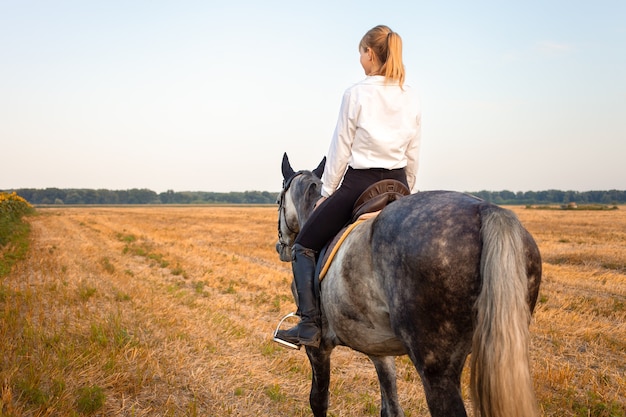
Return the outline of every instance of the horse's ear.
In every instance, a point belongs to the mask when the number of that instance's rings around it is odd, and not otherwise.
[[[324,157],[318,166],[318,167],[313,170],[313,173],[319,178],[321,178],[324,171],[326,161],[326,157]]]
[[[282,168],[282,173],[284,180],[286,180],[292,177],[295,173],[291,166],[286,151],[283,156],[282,165],[281,170]]]

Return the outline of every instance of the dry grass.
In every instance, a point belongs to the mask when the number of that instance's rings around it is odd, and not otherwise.
[[[518,216],[535,237],[542,253],[544,264],[543,283],[532,329],[535,384],[545,415],[606,416],[626,416],[626,207],[613,211],[547,211],[516,209]]]
[[[283,349],[269,340],[279,317],[294,309],[289,288],[291,273],[289,265],[280,262],[274,248],[276,237],[276,207],[69,208],[39,209],[39,215],[31,218],[32,238],[30,255],[0,281],[0,416],[36,415],[205,416],[309,415],[308,402],[310,371],[304,352]],[[545,416],[625,416],[626,397],[626,209],[608,212],[537,211],[514,209],[539,242],[544,258],[544,282],[532,329],[532,351],[537,392]],[[365,356],[338,347],[333,356],[330,416],[379,416],[376,374]],[[408,417],[428,415],[419,378],[407,358],[398,358],[399,392]]]

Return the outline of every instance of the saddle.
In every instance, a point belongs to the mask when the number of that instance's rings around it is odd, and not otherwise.
[[[405,196],[410,194],[410,190],[401,182],[396,180],[386,179],[375,183],[369,187],[359,196],[354,205],[351,221],[327,244],[320,255],[318,263],[318,272],[319,282],[323,279],[334,256],[341,245],[349,233],[359,224],[364,221],[377,216],[379,212],[389,204]]]
[[[410,190],[401,182],[393,179],[387,179],[375,183],[366,189],[358,198],[354,205],[353,214],[351,223],[357,220],[361,215],[382,210],[385,206],[402,197],[410,194]]]

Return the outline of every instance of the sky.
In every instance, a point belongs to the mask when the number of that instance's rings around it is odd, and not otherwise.
[[[260,0],[199,1],[119,0],[36,1],[0,0],[0,189],[35,188],[150,189],[156,191],[280,191],[282,180],[279,164],[286,151],[294,169],[314,169],[328,150],[344,90],[365,77],[359,62],[358,43],[367,30],[378,24],[386,24],[402,36],[407,83],[419,91],[422,107],[422,142],[417,183],[419,190],[495,191],[590,190],[626,189],[626,1],[553,0],[514,2],[492,1],[357,1],[319,0],[312,2]]]

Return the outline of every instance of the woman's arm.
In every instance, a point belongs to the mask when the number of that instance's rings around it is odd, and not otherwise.
[[[351,154],[352,145],[354,140],[356,128],[356,119],[355,108],[352,97],[348,89],[344,94],[341,105],[338,119],[328,152],[327,159],[322,179],[323,184],[321,196],[327,197],[331,195],[338,187],[346,170]]]
[[[416,177],[419,166],[419,158],[421,139],[421,113],[416,117],[417,129],[416,133],[410,141],[406,151],[407,163],[406,172],[407,182],[412,193],[417,192],[416,185]]]

